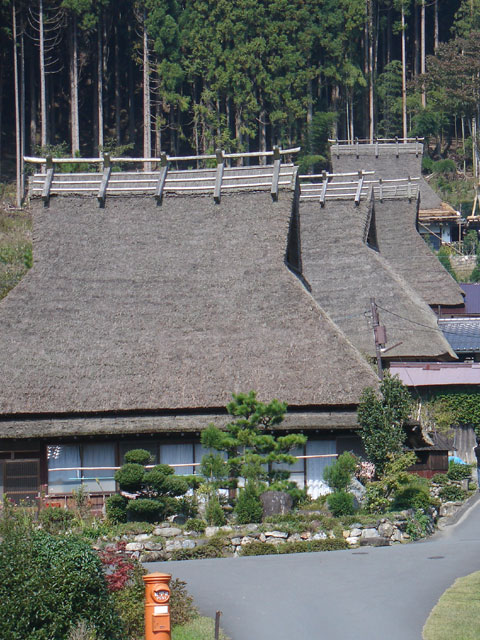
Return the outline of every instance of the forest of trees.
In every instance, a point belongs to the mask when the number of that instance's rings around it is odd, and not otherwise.
[[[453,136],[471,136],[472,123],[479,109],[480,79],[480,0],[0,0],[0,182],[15,177],[15,157],[52,151],[65,155],[96,156],[104,150],[157,158],[162,150],[169,154],[206,153],[220,147],[229,150],[264,150],[275,145],[301,145],[306,168],[322,160],[328,134],[344,139],[422,135],[436,137],[439,154]]]

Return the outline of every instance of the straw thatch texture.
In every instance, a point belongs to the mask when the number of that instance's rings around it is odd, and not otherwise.
[[[391,146],[383,146],[379,144],[378,158],[375,154],[375,145],[361,144],[359,148],[358,158],[355,151],[344,149],[340,146],[338,156],[332,147],[331,158],[334,173],[351,172],[362,169],[375,171],[375,179],[391,179],[420,177],[419,185],[421,204],[422,209],[441,209],[442,200],[433,190],[422,176],[421,166],[423,153],[415,154],[415,145],[405,145],[399,144],[400,150],[397,158],[395,148]],[[404,145],[407,149],[402,149]]]
[[[263,400],[277,397],[295,406],[347,406],[356,404],[364,386],[377,383],[372,370],[285,265],[286,240],[296,194],[285,189],[275,204],[268,193],[249,192],[223,196],[219,206],[209,197],[167,196],[159,208],[151,197],[107,199],[106,209],[99,209],[93,198],[54,198],[46,210],[38,203],[34,205],[34,266],[24,279],[0,304],[0,410],[2,414],[213,408],[225,406],[234,392],[256,389]]]
[[[323,209],[316,203],[301,203],[300,208],[300,219],[303,275],[312,288],[312,293],[319,304],[362,352],[371,355],[375,355],[375,349],[371,317],[370,299],[374,297],[377,304],[390,312],[379,309],[380,319],[387,329],[388,347],[401,343],[386,354],[386,358],[420,359],[435,358],[455,358],[455,354],[437,327],[435,316],[431,310],[400,276],[396,274],[385,259],[365,243],[373,210],[371,196],[356,208],[352,202],[338,201],[329,201]],[[418,324],[422,325],[420,332]]]
[[[136,415],[108,417],[62,417],[35,419],[0,420],[0,438],[9,439],[73,437],[150,434],[154,433],[171,434],[183,433],[195,435],[212,423],[222,429],[232,418],[226,414],[200,414],[157,415],[141,416]],[[275,428],[279,430],[300,430],[304,431],[327,430],[349,430],[358,428],[356,411],[352,410],[297,412],[290,409],[282,423]]]
[[[416,223],[418,214],[418,203],[404,200],[390,200],[382,203],[376,201],[375,205],[378,246],[381,253],[398,273],[404,277],[407,281],[428,304],[449,306],[463,305],[463,297],[461,288],[444,268],[417,231]]]

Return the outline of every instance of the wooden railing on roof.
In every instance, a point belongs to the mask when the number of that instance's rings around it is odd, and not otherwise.
[[[41,196],[47,205],[52,195],[96,195],[100,206],[104,207],[106,197],[113,195],[154,195],[158,204],[162,203],[164,195],[168,193],[188,193],[192,194],[211,193],[218,204],[221,199],[221,194],[233,190],[269,190],[274,201],[278,200],[279,188],[283,186],[292,186],[296,169],[292,163],[282,163],[282,157],[298,153],[301,148],[281,149],[275,146],[272,151],[239,153],[226,153],[222,150],[217,150],[215,154],[195,156],[168,156],[164,153],[158,158],[124,158],[111,157],[107,154],[98,158],[81,158],[25,157],[25,162],[43,166],[45,170],[33,175],[30,182],[30,195]],[[54,166],[63,164],[90,165],[99,165],[103,172],[75,173],[55,173]],[[160,166],[157,171],[112,171],[112,165],[127,163],[143,164],[145,168],[155,163]],[[272,158],[274,164],[251,166],[227,166],[232,159]],[[216,160],[216,167],[199,169],[171,169],[171,163],[191,162],[206,162]]]
[[[338,157],[342,154],[355,152],[358,158],[361,151],[372,150],[375,152],[375,157],[378,157],[382,151],[387,151],[390,155],[393,151],[398,158],[401,153],[415,153],[416,157],[423,153],[423,146],[424,138],[396,138],[376,138],[372,141],[368,139],[362,139],[356,138],[352,140],[329,139],[328,142],[331,143],[331,152]]]
[[[366,196],[370,188],[373,188],[374,196],[382,202],[386,199],[399,198],[406,198],[410,201],[417,198],[419,190],[419,178],[383,179],[364,179],[373,175],[375,171],[360,171],[352,173],[329,173],[325,171],[320,174],[300,175],[300,201],[317,200],[323,208],[327,200],[352,200],[358,206],[362,198]],[[355,180],[343,180],[348,177],[355,178]]]

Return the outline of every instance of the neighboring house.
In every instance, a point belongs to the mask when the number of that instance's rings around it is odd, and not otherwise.
[[[391,363],[390,372],[394,375],[398,375],[402,381],[411,391],[413,396],[420,400],[420,405],[426,400],[430,399],[439,393],[451,391],[459,391],[480,392],[480,363],[472,362],[440,363],[399,363]],[[457,455],[469,463],[475,463],[476,459],[473,450],[476,445],[476,438],[474,429],[470,426],[456,426],[453,430],[453,438],[448,447],[449,453]],[[445,439],[439,443],[441,448],[445,449]]]
[[[465,294],[464,305],[456,309],[449,310],[447,317],[443,316],[439,318],[438,324],[444,335],[461,361],[470,360],[480,362],[480,284],[476,283],[462,283],[461,286]]]

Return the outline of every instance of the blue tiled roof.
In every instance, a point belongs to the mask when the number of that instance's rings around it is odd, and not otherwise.
[[[480,352],[480,318],[472,318],[470,319],[451,319],[439,320],[439,326],[455,352],[460,353],[469,353]]]

